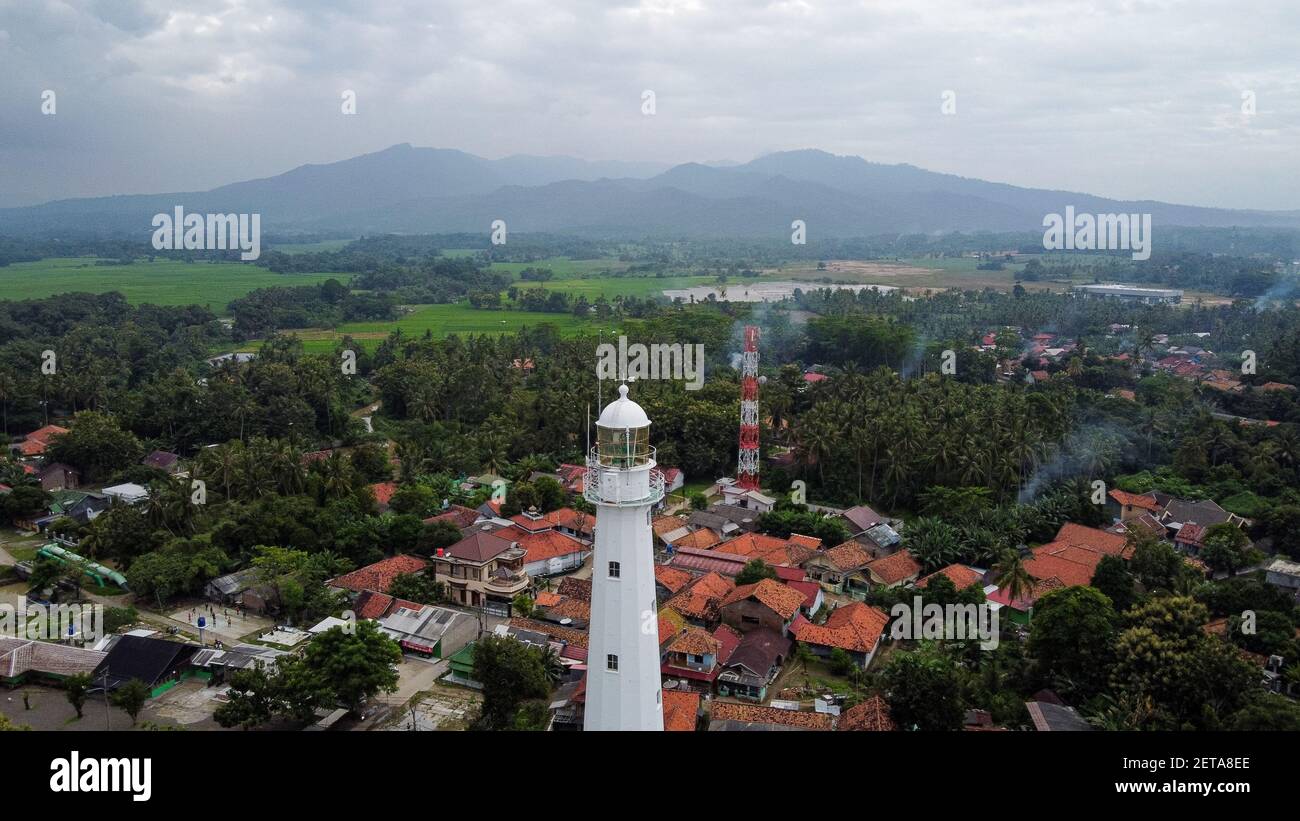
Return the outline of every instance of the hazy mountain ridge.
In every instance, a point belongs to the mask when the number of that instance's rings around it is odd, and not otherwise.
[[[491,161],[456,149],[419,148],[405,144],[333,163],[303,165],[276,176],[234,183],[207,191],[62,200],[31,207],[0,209],[0,234],[76,232],[149,233],[152,216],[180,205],[192,212],[261,213],[263,230],[281,231],[330,229],[360,233],[488,231],[492,220],[504,219],[510,230],[585,233],[600,235],[761,236],[789,233],[792,220],[805,220],[810,236],[861,236],[897,232],[1041,230],[1043,215],[1073,205],[1078,212],[1152,213],[1154,224],[1218,227],[1300,227],[1300,212],[1237,211],[1148,201],[1128,202],[1079,193],[1028,188],[934,172],[907,165],[884,165],[815,150],[777,152],[737,165],[688,163],[665,169],[657,164],[519,155]]]

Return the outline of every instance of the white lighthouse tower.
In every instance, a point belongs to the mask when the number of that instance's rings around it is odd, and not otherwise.
[[[604,409],[597,422],[597,443],[588,456],[583,496],[598,507],[595,537],[584,730],[664,730],[651,520],[653,506],[664,497],[664,477],[656,468],[655,450],[648,445],[650,421],[642,408],[627,397],[629,387],[621,385],[619,398]]]

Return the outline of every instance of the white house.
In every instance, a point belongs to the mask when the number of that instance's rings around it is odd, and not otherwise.
[[[125,483],[102,489],[102,494],[112,500],[119,501],[133,505],[149,499],[149,491],[144,487],[134,483]]]

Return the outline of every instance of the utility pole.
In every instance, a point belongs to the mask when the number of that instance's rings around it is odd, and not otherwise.
[[[109,698],[108,679],[109,667],[106,665],[104,669],[103,680],[105,703],[106,730],[111,731],[111,714]]]

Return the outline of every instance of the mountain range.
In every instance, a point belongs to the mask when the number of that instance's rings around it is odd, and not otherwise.
[[[1300,228],[1300,211],[1229,210],[1147,201],[1121,201],[1081,193],[1020,187],[812,150],[777,152],[743,163],[689,163],[672,167],[638,162],[594,162],[567,157],[513,156],[491,161],[459,150],[401,145],[334,163],[304,165],[273,177],[234,183],[207,191],[71,199],[0,211],[0,236],[81,234],[150,235],[152,216],[182,206],[187,212],[260,213],[264,232],[339,231],[347,234],[489,232],[493,220],[504,219],[510,232],[551,232],[603,237],[788,237],[793,219],[805,220],[809,236],[857,237],[893,233],[1041,231],[1045,213],[1062,213],[1069,204],[1079,213],[1151,213],[1153,225]]]

